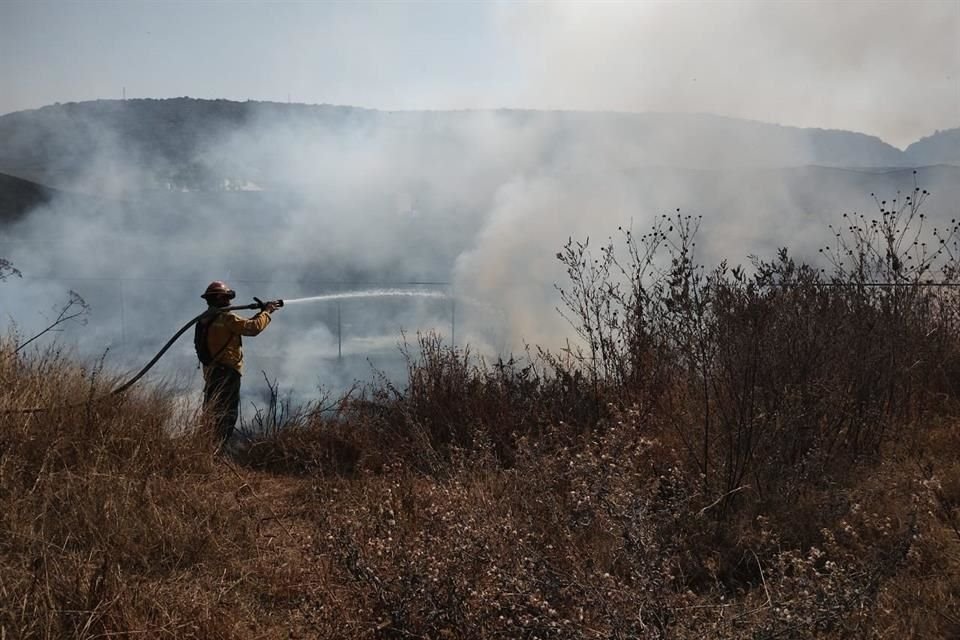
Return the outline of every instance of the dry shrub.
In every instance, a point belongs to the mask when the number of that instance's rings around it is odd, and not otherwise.
[[[513,468],[502,469],[478,459],[454,462],[444,478],[425,475],[398,462],[361,479],[317,479],[307,507],[314,531],[312,556],[327,559],[327,588],[299,592],[295,607],[304,614],[302,633],[315,637],[595,638],[654,638],[857,637],[871,633],[894,584],[919,570],[912,558],[928,551],[916,511],[899,501],[883,503],[881,496],[890,494],[892,477],[882,473],[861,489],[843,491],[850,506],[842,519],[825,513],[816,543],[801,548],[787,543],[781,533],[791,525],[766,516],[718,527],[697,482],[683,473],[682,456],[660,443],[636,412],[626,412],[576,447],[544,450],[532,441],[521,442]],[[946,629],[940,622],[924,620],[911,637]],[[926,594],[920,608],[951,603],[942,595]]]
[[[275,432],[253,434],[234,457],[237,462],[249,467],[280,474],[301,475],[354,474],[360,463],[362,445],[355,436],[336,421],[317,416],[300,423],[288,423]]]
[[[594,258],[588,243],[569,242],[557,258],[567,267],[570,283],[560,290],[568,318],[585,345],[574,352],[579,369],[617,405],[635,404],[666,420],[691,472],[700,474],[704,492],[722,497],[716,516],[727,517],[747,495],[768,501],[796,500],[804,490],[819,481],[836,481],[855,463],[881,454],[885,444],[911,434],[911,427],[956,400],[956,383],[950,376],[960,358],[957,295],[929,281],[934,277],[951,280],[960,266],[956,222],[945,231],[926,230],[920,209],[926,194],[917,189],[901,203],[878,202],[878,218],[857,217],[835,236],[836,246],[826,248],[834,267],[831,273],[795,262],[784,248],[771,260],[753,259],[751,271],[722,263],[710,272],[697,262],[695,246],[700,220],[679,214],[658,219],[648,233],[638,238],[624,230],[621,250],[611,241]]]
[[[503,470],[477,459],[454,462],[443,480],[424,475],[399,463],[368,479],[363,486],[317,486],[321,497],[314,516],[318,533],[318,553],[336,558],[337,581],[348,586],[339,606],[317,620],[319,629],[350,619],[342,634],[355,637],[373,631],[376,637],[428,636],[445,637],[576,637],[585,627],[608,628],[620,605],[610,604],[609,595],[621,581],[610,572],[624,572],[624,581],[645,573],[638,567],[631,573],[637,549],[628,546],[613,515],[617,510],[605,502],[613,488],[632,484],[631,464],[643,468],[655,459],[653,442],[637,440],[623,468],[611,466],[606,448],[628,443],[592,444],[589,451],[557,450],[546,459],[533,443],[521,443],[513,469]],[[655,493],[649,481],[634,490],[635,494]],[[669,580],[657,574],[643,577],[644,582]]]
[[[545,351],[522,361],[512,358],[489,364],[466,350],[445,345],[437,334],[418,334],[416,348],[405,347],[408,372],[406,385],[401,388],[384,379],[340,403],[337,421],[347,427],[353,438],[370,445],[361,447],[374,467],[388,460],[402,460],[410,466],[426,473],[443,475],[452,461],[459,456],[488,455],[500,466],[509,467],[514,463],[519,439],[534,438],[543,443],[568,444],[593,428],[606,412],[607,407],[599,389],[580,372],[567,370],[558,359]]]

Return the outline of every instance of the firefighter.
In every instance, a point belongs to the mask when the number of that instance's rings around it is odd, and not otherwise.
[[[250,318],[244,318],[231,311],[224,311],[236,294],[223,281],[213,281],[201,297],[208,302],[208,312],[196,325],[195,344],[198,356],[203,367],[204,385],[203,407],[216,417],[216,434],[220,449],[228,442],[233,432],[239,413],[240,389],[243,365],[242,336],[255,336],[264,330],[271,320],[271,314],[278,308],[278,304],[271,302],[265,303],[261,311]]]

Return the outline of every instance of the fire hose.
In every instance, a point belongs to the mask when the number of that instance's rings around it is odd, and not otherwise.
[[[239,305],[222,308],[209,308],[186,323],[172,336],[148,363],[126,382],[118,386],[108,393],[97,398],[80,403],[74,403],[68,405],[0,410],[0,414],[29,414],[46,412],[58,408],[66,409],[79,407],[104,400],[124,393],[144,376],[162,357],[177,340],[189,329],[202,319],[221,313],[242,310],[258,310],[262,311],[270,304],[280,307],[284,306],[283,300],[263,301],[258,298],[254,297],[255,302],[247,305]]]

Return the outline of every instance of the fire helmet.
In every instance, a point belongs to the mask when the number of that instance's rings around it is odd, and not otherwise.
[[[229,288],[225,282],[221,281],[213,281],[208,286],[200,298],[207,299],[211,296],[218,295],[226,295],[229,299],[233,299],[236,295],[235,291]]]

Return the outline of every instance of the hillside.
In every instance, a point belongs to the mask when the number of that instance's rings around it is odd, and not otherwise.
[[[135,182],[145,188],[168,187],[199,189],[222,189],[224,181],[277,182],[267,158],[247,160],[239,165],[209,152],[238,133],[252,143],[262,133],[272,135],[296,132],[306,137],[353,133],[360,139],[377,129],[393,130],[397,135],[440,146],[454,142],[460,129],[497,122],[523,135],[535,135],[546,143],[553,158],[581,152],[585,141],[604,141],[633,149],[634,166],[666,166],[696,168],[717,168],[729,166],[796,166],[809,164],[854,167],[899,166],[930,163],[922,144],[910,156],[874,137],[852,132],[797,128],[707,115],[513,111],[463,112],[383,112],[349,107],[179,98],[160,100],[101,101],[61,104],[0,116],[0,171],[54,186],[71,185],[106,156],[117,159],[116,170],[136,170]]]
[[[579,332],[596,336],[601,356],[549,354],[487,365],[431,336],[422,336],[403,385],[375,383],[344,397],[294,410],[275,401],[247,417],[248,436],[229,455],[215,450],[210,423],[162,385],[142,384],[123,397],[107,396],[117,382],[111,372],[70,360],[57,349],[17,353],[17,339],[0,339],[0,514],[1,636],[28,640],[138,636],[216,640],[314,638],[556,639],[651,638],[661,640],[815,638],[826,640],[956,638],[960,629],[960,450],[957,326],[938,293],[912,288],[828,287],[819,272],[782,259],[748,281],[728,272],[706,282],[677,259],[664,280],[677,283],[632,306],[606,297],[608,281],[577,278],[566,284],[587,294]],[[623,326],[606,304],[643,321]],[[667,247],[682,245],[682,232],[671,226]],[[581,264],[574,246],[567,260]]]
[[[52,201],[58,195],[57,191],[36,183],[12,176],[0,173],[0,224],[9,224],[22,218],[32,209]]]
[[[960,164],[960,128],[948,129],[950,130],[938,131],[932,135],[921,139],[908,146],[904,153],[913,162],[917,164]]]

